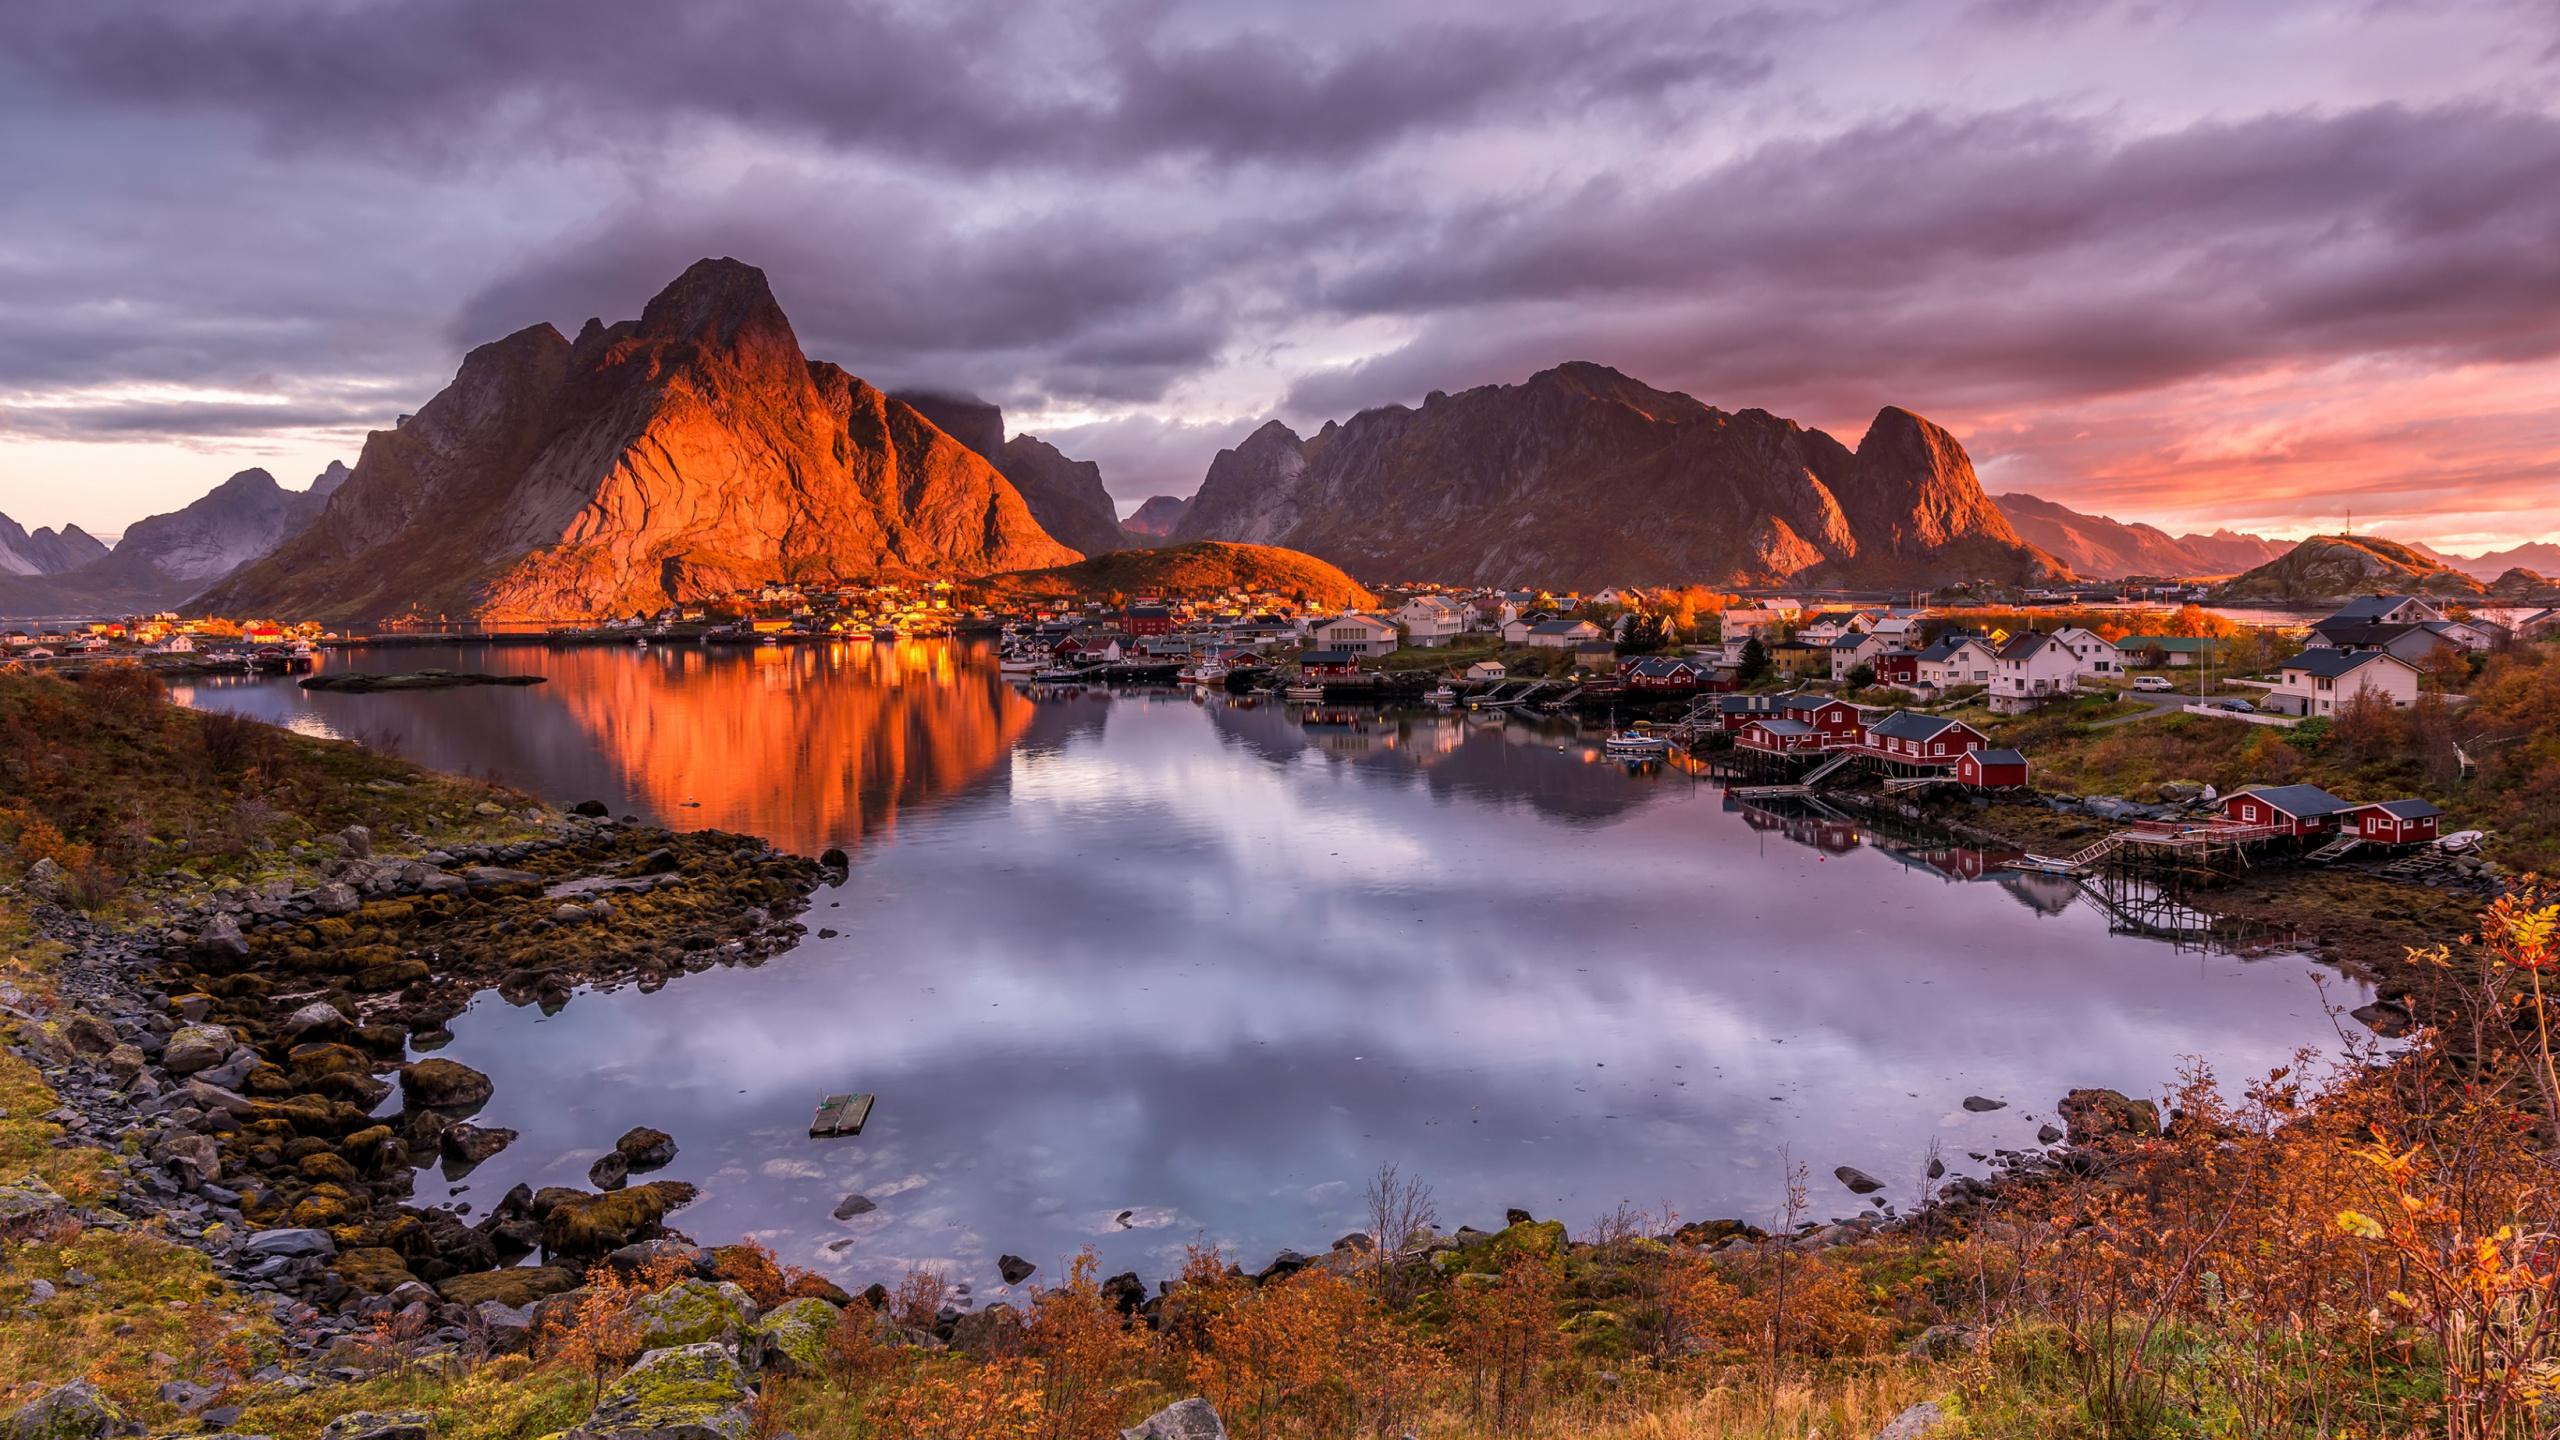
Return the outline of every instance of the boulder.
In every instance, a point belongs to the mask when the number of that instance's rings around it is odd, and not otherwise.
[[[168,1093],[168,1102],[174,1106],[190,1106],[208,1115],[220,1110],[238,1118],[246,1118],[254,1112],[256,1102],[234,1090],[209,1082],[204,1072]]]
[[[304,1256],[331,1257],[337,1253],[337,1246],[326,1230],[307,1228],[281,1228],[255,1232],[242,1246],[245,1254],[261,1257],[299,1257]]]
[[[961,1315],[954,1324],[949,1342],[950,1349],[982,1360],[1012,1356],[1022,1349],[1024,1327],[1020,1316],[1009,1304],[998,1302],[978,1311]]]
[[[361,899],[355,890],[345,883],[333,882],[318,887],[312,894],[313,905],[325,916],[340,917],[351,914],[361,907]]]
[[[161,1067],[174,1076],[181,1076],[212,1068],[225,1061],[237,1046],[235,1039],[227,1028],[217,1025],[190,1025],[178,1029],[170,1038],[160,1058]]]
[[[1166,1407],[1134,1426],[1121,1431],[1122,1440],[1225,1440],[1226,1433],[1216,1411],[1203,1397],[1192,1397]]]
[[[413,1108],[459,1108],[485,1103],[493,1093],[493,1084],[485,1074],[454,1061],[430,1058],[402,1068],[400,1084],[407,1104]]]
[[[76,1012],[63,1022],[63,1035],[77,1053],[87,1056],[103,1056],[120,1043],[120,1037],[108,1022],[94,1015]]]
[[[608,1151],[592,1164],[588,1173],[589,1182],[602,1191],[619,1191],[627,1182],[629,1167],[627,1158],[620,1151]]]
[[[753,1327],[753,1335],[761,1344],[764,1366],[785,1374],[810,1374],[823,1368],[827,1341],[842,1321],[839,1309],[819,1298],[790,1299],[763,1316]]]
[[[191,1189],[221,1179],[222,1171],[219,1145],[209,1136],[198,1134],[176,1134],[165,1139],[155,1151],[153,1157],[169,1168],[185,1188]]]
[[[474,1321],[487,1335],[490,1349],[495,1353],[510,1354],[530,1350],[535,1338],[535,1306],[529,1305],[512,1307],[493,1300],[481,1302],[473,1308]]]
[[[2066,1134],[2064,1130],[2048,1123],[2040,1127],[2037,1137],[2038,1144],[2050,1145],[2063,1140]]]
[[[0,1226],[23,1232],[37,1228],[45,1222],[70,1213],[70,1203],[37,1175],[30,1173],[0,1187]]]
[[[447,1302],[476,1307],[493,1303],[506,1308],[526,1308],[547,1297],[577,1288],[579,1275],[568,1268],[548,1266],[519,1266],[456,1276],[441,1281],[435,1287],[439,1296]]]
[[[416,1282],[417,1277],[408,1270],[406,1259],[395,1250],[379,1247],[362,1247],[342,1251],[330,1268],[346,1283],[369,1294],[386,1295],[404,1285]]]
[[[383,1412],[357,1411],[340,1415],[326,1424],[321,1432],[321,1440],[428,1440],[434,1425],[434,1416],[428,1412]]]
[[[49,1391],[17,1410],[7,1423],[7,1440],[94,1440],[122,1430],[126,1422],[122,1412],[85,1379],[76,1379]]]
[[[288,1037],[298,1038],[311,1031],[333,1032],[346,1029],[349,1023],[343,1014],[327,1001],[316,1001],[296,1009],[280,1023],[279,1030]]]
[[[200,929],[192,945],[193,953],[202,958],[219,961],[236,960],[247,956],[249,948],[235,920],[228,914],[216,913]]]
[[[446,1126],[437,1137],[438,1148],[444,1158],[460,1165],[478,1165],[500,1152],[518,1136],[516,1130],[500,1127],[484,1127],[463,1123]]]
[[[632,1277],[655,1268],[662,1273],[690,1274],[703,1278],[716,1278],[716,1268],[699,1247],[677,1240],[659,1239],[632,1244],[615,1249],[604,1260],[623,1276]],[[671,1266],[663,1264],[668,1261],[676,1262]]]
[[[1885,1188],[1883,1182],[1853,1167],[1842,1166],[1835,1169],[1835,1177],[1855,1194],[1864,1195],[1875,1193]]]
[[[1036,1273],[1038,1268],[1035,1264],[1015,1255],[1005,1254],[999,1257],[998,1264],[999,1275],[1007,1286],[1017,1285]]]
[[[373,854],[372,836],[369,829],[362,825],[351,824],[338,833],[336,838],[342,842],[348,855],[356,859],[371,859]]]
[[[1968,1112],[1985,1113],[2007,1108],[2007,1102],[1979,1096],[1966,1096],[1962,1102],[1962,1108]]]
[[[217,1393],[205,1386],[181,1379],[165,1382],[156,1389],[153,1397],[160,1402],[174,1406],[185,1414],[190,1414],[210,1403]]]
[[[543,886],[545,878],[532,872],[500,867],[477,866],[466,869],[462,878],[471,890],[493,889],[521,885]]]
[[[147,1057],[141,1049],[129,1043],[120,1043],[109,1050],[103,1058],[103,1064],[119,1083],[129,1081],[147,1067]]]
[[[804,1273],[792,1282],[786,1293],[789,1298],[815,1298],[841,1309],[854,1303],[855,1297],[834,1282],[816,1274]]]
[[[1947,1425],[1949,1419],[1935,1401],[1924,1401],[1909,1407],[1877,1433],[1876,1440],[1917,1440],[1937,1433]]]
[[[735,1283],[694,1279],[682,1281],[635,1303],[628,1313],[627,1323],[643,1348],[655,1350],[712,1342],[733,1348],[756,1327],[760,1314],[751,1297]]]
[[[751,1410],[753,1393],[747,1374],[730,1354],[717,1344],[704,1343],[650,1351],[605,1390],[592,1414],[562,1440],[747,1440],[755,1430]]]
[[[845,1195],[831,1214],[838,1220],[848,1220],[878,1209],[876,1203],[859,1194]]]
[[[652,1226],[670,1212],[692,1201],[698,1192],[694,1186],[682,1182],[654,1181],[606,1194],[588,1195],[573,1191],[554,1202],[542,1216],[544,1245],[556,1255],[599,1256],[633,1242],[642,1228]]]
[[[2133,1099],[2114,1090],[2089,1088],[2070,1091],[2056,1107],[2068,1128],[2068,1138],[2073,1145],[2102,1145],[2119,1141],[2157,1137],[2161,1133],[2157,1107],[2153,1101]]]
[[[51,899],[60,897],[68,887],[69,873],[59,862],[48,856],[37,860],[26,872],[25,883],[28,890],[41,897]]]
[[[636,1127],[626,1132],[616,1143],[615,1150],[624,1157],[630,1172],[637,1173],[664,1167],[676,1157],[677,1149],[672,1137],[665,1132],[647,1127]]]

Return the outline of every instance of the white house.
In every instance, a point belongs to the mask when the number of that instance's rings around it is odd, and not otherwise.
[[[2074,626],[2052,632],[2052,639],[2061,645],[2073,656],[2082,675],[2121,675],[2120,658],[2113,643],[2086,629]]]
[[[1829,646],[1832,679],[1841,679],[1888,647],[1883,639],[1870,633],[1850,630],[1835,636]]]
[[[1756,636],[1767,638],[1768,634],[1789,621],[1794,612],[1771,607],[1727,609],[1722,615],[1720,637],[1729,642],[1737,642]]]
[[[2081,662],[2053,634],[2030,632],[2012,638],[1995,656],[1989,690],[1989,705],[1997,713],[2014,713],[2075,693]]]
[[[1506,680],[1508,675],[1507,667],[1499,660],[1483,660],[1470,665],[1464,676],[1468,680],[1477,682]]]
[[[1588,641],[1599,641],[1608,639],[1607,631],[1589,621],[1559,619],[1530,625],[1516,620],[1504,627],[1503,636],[1506,643],[1542,648],[1573,649]]]
[[[1399,636],[1395,624],[1376,617],[1355,613],[1347,613],[1317,622],[1311,628],[1311,643],[1320,649],[1346,652],[1357,655],[1383,655],[1399,649]]]
[[[1418,647],[1438,647],[1466,631],[1470,608],[1436,594],[1413,597],[1396,611],[1392,618],[1404,627],[1408,644]]]
[[[1965,685],[1989,685],[1997,655],[1987,641],[1979,636],[1945,637],[1919,653],[1916,663],[1916,685],[1943,690]]]
[[[2386,650],[2353,651],[2327,647],[2307,650],[2280,663],[2281,682],[2259,702],[2263,708],[2282,714],[2309,717],[2331,714],[2359,694],[2370,691],[2397,708],[2414,704],[2418,694],[2419,670]]]

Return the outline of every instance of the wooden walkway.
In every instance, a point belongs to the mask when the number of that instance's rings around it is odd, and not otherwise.
[[[2283,825],[2241,825],[2210,822],[2198,823],[2139,822],[2131,829],[2115,832],[2066,857],[2054,857],[2031,854],[2004,863],[2006,869],[2060,875],[2083,875],[2118,853],[2133,848],[2150,852],[2153,856],[2210,863],[2217,854],[2227,851],[2245,861],[2245,848],[2291,835]]]

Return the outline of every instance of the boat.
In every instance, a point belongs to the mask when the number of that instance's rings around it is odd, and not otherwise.
[[[1459,698],[1457,690],[1450,684],[1445,682],[1425,696],[1426,700],[1435,707],[1444,709],[1454,707],[1457,703]]]
[[[1037,683],[1070,683],[1082,681],[1086,678],[1085,670],[1072,666],[1058,666],[1036,672],[1030,677]]]
[[[1284,688],[1282,693],[1284,699],[1293,702],[1307,703],[1320,702],[1324,697],[1324,686],[1300,680],[1293,682]]]
[[[875,641],[896,641],[899,637],[899,633],[894,627],[882,626],[871,630],[870,638]]]
[[[635,638],[635,644],[638,648],[645,649],[649,647],[649,639],[645,636],[639,636]]]
[[[999,658],[999,674],[1007,676],[1034,676],[1044,667],[1044,658],[1034,655],[1008,653]]]
[[[1643,729],[1637,729],[1610,734],[1603,743],[1604,754],[1610,759],[1632,761],[1657,760],[1667,756],[1670,742]]]

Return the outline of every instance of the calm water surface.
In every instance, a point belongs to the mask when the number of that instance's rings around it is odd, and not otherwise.
[[[1018,1252],[1055,1276],[1078,1246],[1155,1279],[1203,1236],[1257,1264],[1282,1245],[1311,1251],[1361,1224],[1360,1187],[1386,1161],[1433,1184],[1445,1222],[1494,1226],[1512,1205],[1580,1227],[1620,1203],[1765,1219],[1781,1191],[1782,1152],[1813,1167],[1817,1216],[1853,1213],[1830,1169],[1859,1165],[1907,1203],[1934,1137],[1957,1173],[1982,1171],[1967,1154],[2029,1145],[2064,1088],[2100,1084],[2155,1095],[2188,1055],[2239,1076],[2336,1038],[2313,974],[2338,1006],[2369,997],[2290,952],[2251,961],[2112,932],[2108,914],[2068,886],[1990,869],[1976,852],[1882,841],[1852,821],[1752,812],[1679,769],[1629,775],[1568,730],[1463,717],[1339,718],[1174,694],[1026,698],[966,646],[910,642],[762,652],[511,648],[358,652],[331,665],[384,672],[426,666],[545,673],[542,687],[358,696],[307,694],[280,680],[198,683],[180,699],[395,746],[427,765],[494,774],[564,804],[592,797],[663,823],[751,830],[805,854],[838,843],[856,857],[848,883],[816,894],[803,944],[763,966],[675,978],[661,993],[582,993],[555,1016],[485,996],[456,1021],[448,1055],[491,1073],[499,1093],[480,1119],[523,1136],[454,1190],[483,1204],[514,1183],[573,1184],[625,1128],[656,1125],[682,1146],[669,1175],[704,1187],[678,1223],[708,1241],[749,1233],[852,1287],[932,1263],[996,1296],[995,1257]],[[816,1143],[804,1131],[816,1095],[844,1089],[880,1097],[864,1136]],[[878,1207],[842,1223],[830,1214],[849,1193]],[[1967,1113],[1968,1093],[2009,1099],[2007,1111]]]

